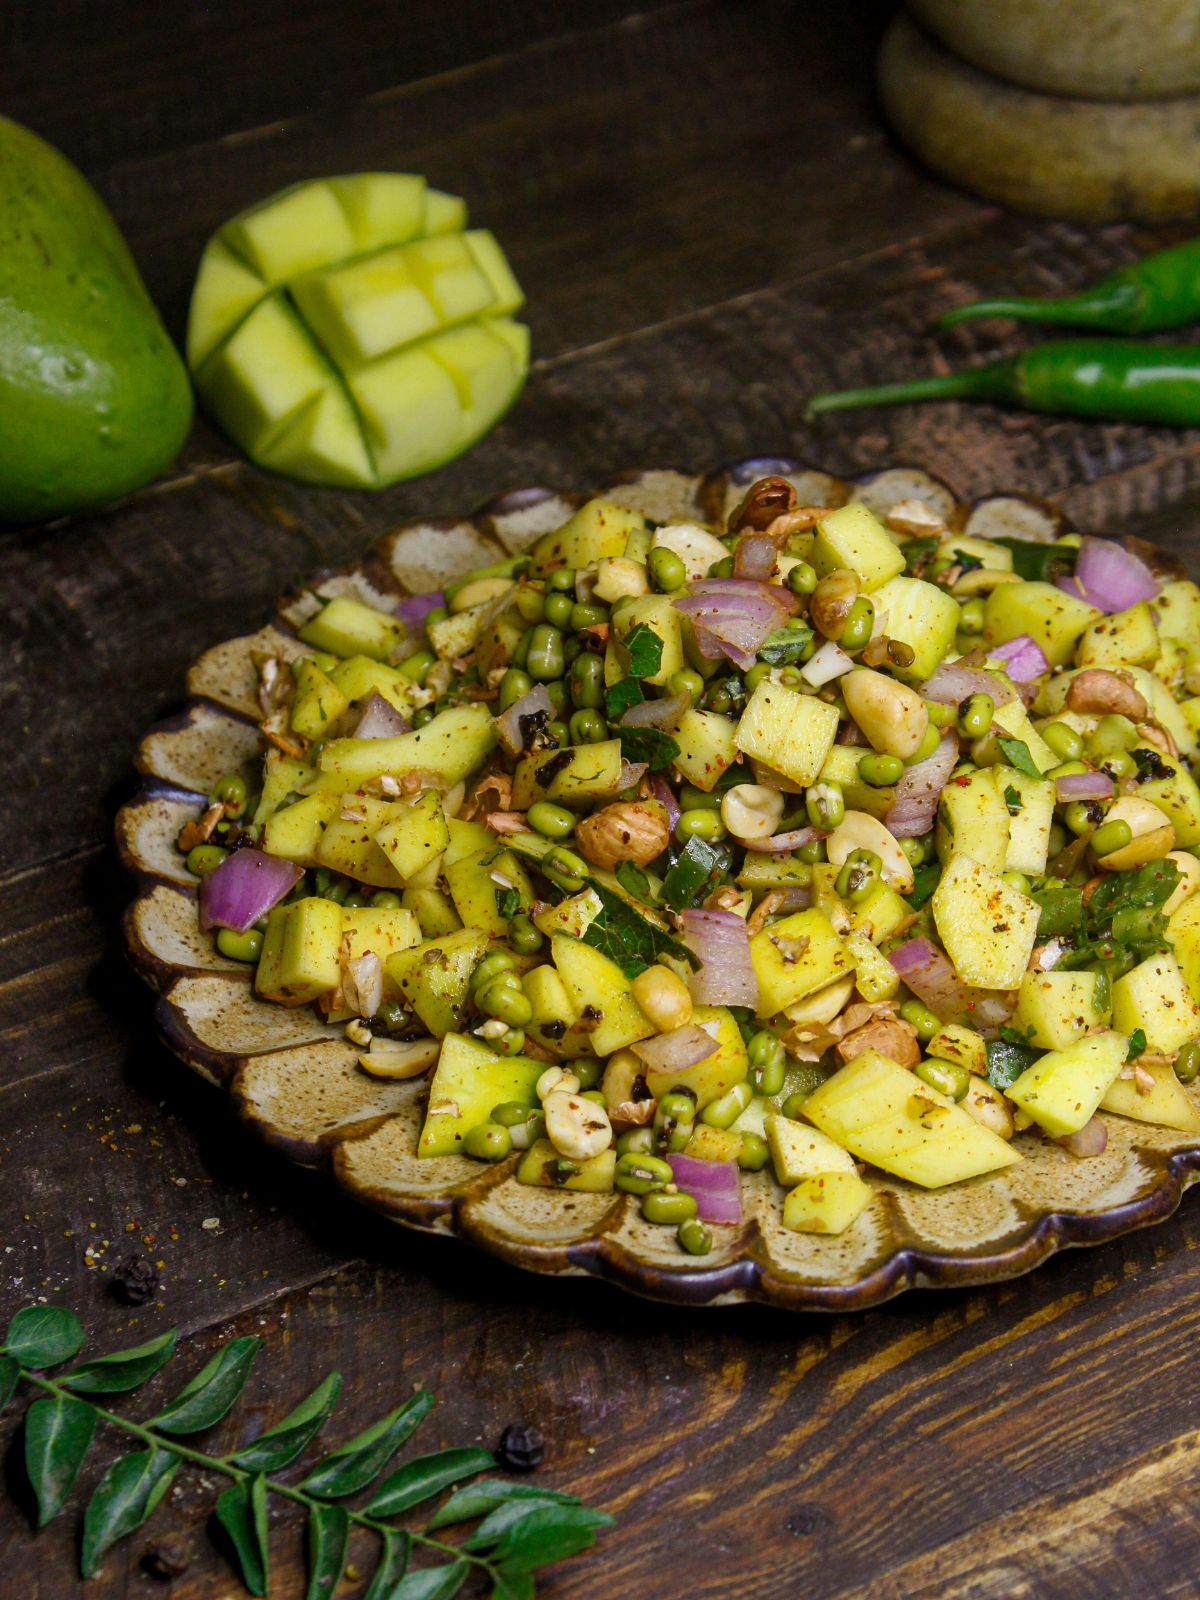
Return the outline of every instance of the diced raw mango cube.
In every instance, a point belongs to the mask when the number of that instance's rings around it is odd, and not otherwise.
[[[453,1154],[460,1150],[468,1131],[487,1119],[495,1105],[511,1100],[532,1107],[536,1102],[535,1085],[546,1065],[521,1056],[506,1057],[496,1054],[472,1036],[449,1032],[445,1038],[431,1085],[425,1121],[418,1143],[418,1155],[426,1157]]]
[[[953,856],[932,897],[934,918],[939,936],[959,976],[966,984],[980,988],[1015,989],[1021,984],[1035,940],[1040,913],[1038,904],[966,854]]]
[[[340,810],[340,800],[334,795],[317,794],[303,798],[273,813],[266,821],[263,834],[263,848],[266,853],[288,859],[305,868],[318,865],[316,850],[325,827]]]
[[[325,673],[320,670],[311,658],[303,658],[298,664],[296,676],[296,695],[290,718],[292,729],[307,739],[318,739],[324,736],[330,724],[348,708],[349,701]]]
[[[221,230],[226,243],[269,283],[278,283],[354,253],[356,245],[349,220],[330,184],[323,180],[302,183],[281,192],[236,217]]]
[[[561,1157],[548,1140],[537,1140],[525,1153],[518,1165],[516,1173],[517,1181],[525,1185],[592,1193],[607,1193],[613,1191],[615,1174],[616,1152],[611,1148],[583,1162],[573,1162]]]
[[[759,986],[759,1016],[769,1017],[831,983],[854,969],[854,958],[824,912],[814,907],[784,918],[751,937],[750,944],[752,960]]]
[[[422,790],[411,802],[397,802],[390,819],[375,835],[375,841],[405,883],[442,855],[449,843],[449,833],[440,795],[434,789]]]
[[[647,1086],[655,1097],[677,1086],[689,1089],[696,1095],[698,1109],[702,1109],[746,1077],[749,1065],[747,1051],[737,1024],[730,1011],[723,1007],[695,1006],[691,1021],[713,1035],[716,1047],[713,1054],[685,1069],[647,1068],[645,1074]]]
[[[1009,810],[993,780],[989,769],[979,768],[952,780],[943,788],[939,801],[936,839],[939,858],[946,864],[956,855],[966,855],[997,874],[1005,870],[1009,843]]]
[[[487,230],[477,229],[466,232],[463,237],[476,265],[483,274],[494,297],[488,313],[495,315],[507,315],[519,310],[525,301],[525,296],[493,234]]]
[[[836,708],[814,697],[768,679],[756,688],[737,725],[735,739],[738,748],[801,786],[809,785],[817,779],[836,735],[839,718]]]
[[[818,1173],[856,1170],[852,1156],[829,1136],[813,1125],[772,1112],[765,1117],[764,1127],[776,1178],[786,1188],[791,1188],[804,1178]]]
[[[851,502],[826,514],[817,522],[817,535],[808,559],[820,577],[838,569],[847,569],[856,573],[865,592],[875,591],[890,578],[904,571],[905,558],[897,544],[867,506],[860,502]]]
[[[602,499],[593,499],[584,504],[561,527],[542,536],[531,550],[531,570],[536,577],[563,566],[576,570],[593,564],[602,559],[623,555],[629,535],[634,531],[645,528],[645,519],[641,513]]]
[[[793,1231],[832,1235],[840,1234],[850,1227],[870,1202],[873,1193],[857,1172],[832,1171],[804,1177],[785,1197],[783,1207],[783,1227]]]
[[[347,374],[347,383],[360,414],[381,480],[389,481],[412,476],[442,464],[456,449],[462,429],[462,413],[457,388],[447,368],[430,354],[421,343],[397,350]]]
[[[512,851],[499,849],[494,845],[476,855],[461,858],[444,867],[448,887],[456,909],[465,926],[478,929],[493,937],[498,937],[507,931],[508,919],[500,910],[500,902],[514,890],[521,910],[528,910],[533,904],[534,896],[530,880]]]
[[[337,381],[329,364],[313,345],[300,319],[279,294],[262,299],[223,344],[219,345],[195,373],[197,388],[222,425],[252,456],[263,451],[286,422],[318,395]]]
[[[1144,1090],[1132,1073],[1127,1079],[1118,1075],[1109,1087],[1100,1103],[1101,1110],[1112,1112],[1140,1121],[1193,1134],[1200,1134],[1200,1114],[1169,1064],[1142,1065],[1140,1076],[1144,1084],[1146,1074],[1150,1079],[1150,1087]]]
[[[990,645],[1005,643],[1021,635],[1030,635],[1039,646],[1052,667],[1067,664],[1084,629],[1101,615],[1098,609],[1082,599],[1059,590],[1053,583],[1022,581],[1000,585],[991,591],[985,603],[985,640]]]
[[[340,739],[327,742],[320,752],[320,789],[351,791],[384,774],[398,775],[417,770],[436,774],[447,788],[468,777],[492,749],[496,736],[488,706],[474,704],[446,708],[421,728],[389,739]]]
[[[882,1169],[927,1188],[935,1188],[1002,1168],[1020,1159],[1018,1152],[945,1096],[929,1088],[910,1071],[874,1051],[867,1051],[846,1064],[812,1092],[804,1106],[806,1117],[844,1149]]]
[[[413,947],[422,941],[416,917],[409,909],[367,906],[354,908],[346,907],[343,913],[343,934],[350,959],[357,959],[369,953],[377,954],[382,961],[395,952]]]
[[[684,713],[674,736],[680,749],[674,764],[687,782],[710,793],[726,769],[734,763],[739,754],[736,741],[737,723],[720,713],[690,709]]]
[[[473,253],[460,234],[446,234],[415,241],[406,248],[405,264],[411,277],[434,307],[443,326],[475,314],[494,305],[494,296],[488,280],[479,266]]]
[[[589,1026],[592,1050],[597,1056],[606,1057],[618,1049],[647,1037],[655,1031],[633,999],[629,982],[619,966],[600,951],[568,935],[556,934],[551,941],[552,958],[565,986],[576,1015]]]
[[[333,901],[311,896],[272,912],[256,979],[256,989],[266,998],[285,1005],[304,1004],[337,987],[340,981],[340,956],[343,908]]]
[[[443,324],[438,308],[410,269],[406,248],[398,248],[321,270],[296,281],[290,290],[306,321],[342,368],[356,365],[413,342],[438,329]]]
[[[398,618],[346,595],[336,595],[300,629],[300,638],[320,650],[344,657],[363,655],[383,661],[404,642],[405,630]]]
[[[187,358],[194,371],[236,324],[267,291],[267,286],[259,275],[233,252],[219,236],[210,240],[203,254],[189,313],[187,337]]]
[[[1023,1072],[1005,1092],[1010,1099],[1053,1137],[1061,1137],[1079,1131],[1091,1118],[1125,1062],[1129,1041],[1125,1034],[1109,1031],[1085,1036],[1064,1049],[1048,1053]]]
[[[1112,985],[1112,1020],[1115,1028],[1130,1035],[1138,1028],[1144,1032],[1150,1053],[1172,1054],[1188,1041],[1200,1035],[1200,1007],[1192,997],[1174,955],[1166,951],[1150,956]]]
[[[374,469],[355,410],[340,383],[332,383],[309,400],[258,452],[257,460],[268,468],[303,481],[348,487],[365,488],[375,485]]]
[[[913,684],[930,677],[953,643],[957,629],[959,614],[958,602],[944,590],[923,580],[899,575],[888,580],[872,596],[877,615],[887,614],[887,636],[908,645],[914,651],[914,660],[907,668],[895,668],[895,675]]]
[[[413,173],[369,172],[328,179],[329,186],[337,197],[353,233],[358,251],[372,251],[388,245],[402,243],[421,234],[425,223],[426,179]]]
[[[987,1068],[986,1046],[982,1036],[972,1029],[957,1023],[948,1023],[942,1025],[926,1045],[926,1052],[930,1057],[963,1065],[971,1072],[982,1076],[986,1074]]]
[[[430,236],[445,233],[460,232],[465,228],[468,214],[465,201],[459,197],[431,187],[426,189],[424,199],[424,233]]]
[[[424,940],[420,944],[392,955],[385,963],[385,978],[414,1010],[432,1035],[442,1037],[458,1028],[465,1016],[471,975],[487,948],[487,936],[477,930],[464,928],[456,932]]]
[[[1065,1048],[1093,1028],[1108,1020],[1108,1011],[1098,1006],[1099,974],[1085,971],[1028,972],[1022,980],[1012,1027],[1027,1037],[1031,1044],[1041,1049],[1054,1050]]]

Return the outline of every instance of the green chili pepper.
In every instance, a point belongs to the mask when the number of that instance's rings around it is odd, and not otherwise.
[[[1092,328],[1113,333],[1140,334],[1177,327],[1200,319],[1200,240],[1194,239],[1149,255],[1106,276],[1076,294],[1058,297],[1002,297],[986,299],[952,309],[939,318],[936,326],[951,327],[968,320],[990,316],[1005,316],[1020,320]]]
[[[957,373],[928,376],[876,387],[840,391],[814,396],[807,405],[806,418],[833,410],[951,398],[981,399],[1046,413],[1183,426],[1200,424],[1200,347],[1171,347],[1099,338],[1045,342],[1007,359]]]

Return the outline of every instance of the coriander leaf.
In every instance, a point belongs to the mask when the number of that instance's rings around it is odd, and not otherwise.
[[[680,752],[680,747],[674,738],[658,728],[636,728],[618,727],[616,731],[620,740],[623,759],[633,763],[645,761],[653,772],[666,770]]]
[[[987,1080],[995,1088],[1004,1090],[1011,1086],[1022,1073],[1039,1058],[1041,1052],[1032,1049],[1026,1045],[1003,1040],[988,1041],[986,1046],[987,1062]]]
[[[1147,1050],[1147,1038],[1143,1028],[1137,1027],[1130,1036],[1126,1061],[1131,1062],[1135,1060]]]
[[[664,644],[663,640],[648,624],[638,623],[624,639],[623,644],[629,658],[629,676],[638,679],[648,678],[660,670]]]
[[[1029,1044],[1036,1032],[1036,1027],[1032,1025],[1027,1029],[1023,1030],[1006,1025],[1002,1025],[999,1029],[999,1036],[1004,1041],[1024,1047]]]
[[[605,705],[606,715],[609,721],[617,721],[632,707],[644,702],[645,696],[638,680],[631,676],[622,679],[607,688],[605,692]]]
[[[663,955],[668,954],[695,967],[698,963],[692,952],[669,932],[643,915],[622,896],[594,877],[588,883],[601,899],[603,911],[590,923],[583,936],[584,942],[599,950],[616,963],[627,977],[636,976]]]
[[[81,1323],[75,1313],[64,1308],[49,1306],[28,1306],[16,1312],[9,1323],[5,1337],[4,1350],[24,1368],[39,1369],[56,1365],[73,1357],[83,1345],[85,1337]]]
[[[998,734],[997,743],[1009,765],[1019,772],[1037,778],[1041,778],[1041,773],[1033,759],[1026,743],[1022,740]]]
[[[774,666],[794,664],[802,659],[813,639],[813,630],[805,624],[796,624],[771,632],[759,648],[757,653],[760,660]]]
[[[92,1405],[67,1397],[58,1395],[37,1400],[29,1407],[24,1420],[26,1469],[38,1503],[38,1526],[44,1526],[60,1510],[78,1475],[95,1431],[97,1413]]]
[[[667,873],[663,883],[662,896],[665,903],[677,911],[698,905],[716,885],[725,870],[725,860],[721,853],[697,836],[692,836],[688,841]]]

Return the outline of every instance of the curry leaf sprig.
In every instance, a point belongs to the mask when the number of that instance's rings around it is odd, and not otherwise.
[[[141,1345],[80,1363],[52,1377],[49,1371],[75,1359],[84,1344],[83,1328],[74,1313],[62,1307],[28,1306],[11,1318],[0,1354],[0,1409],[8,1405],[22,1383],[40,1392],[25,1412],[25,1464],[43,1526],[60,1511],[84,1465],[100,1423],[126,1435],[139,1446],[110,1463],[94,1489],[83,1517],[81,1575],[95,1576],[108,1549],[147,1521],[184,1464],[229,1479],[213,1510],[233,1564],[247,1590],[255,1596],[269,1595],[268,1501],[273,1494],[305,1507],[308,1519],[308,1600],[333,1593],[345,1570],[349,1535],[354,1526],[370,1530],[379,1541],[379,1558],[363,1600],[451,1600],[473,1575],[489,1584],[492,1600],[532,1600],[538,1569],[584,1550],[614,1518],[584,1506],[577,1496],[526,1483],[478,1476],[497,1464],[491,1452],[471,1445],[413,1457],[383,1479],[358,1509],[342,1503],[374,1483],[434,1406],[432,1393],[420,1390],[373,1425],[323,1456],[296,1485],[271,1477],[298,1459],[328,1418],[340,1395],[342,1379],[333,1371],[283,1419],[249,1443],[218,1457],[179,1442],[218,1424],[240,1397],[262,1340],[237,1337],[221,1348],[155,1415],[140,1423],[110,1410],[96,1398],[134,1391],[168,1363],[176,1349],[173,1330]],[[421,1529],[397,1525],[396,1520],[448,1489],[452,1491]],[[433,1534],[476,1521],[468,1536],[450,1542]],[[430,1563],[409,1567],[417,1551],[431,1557]]]

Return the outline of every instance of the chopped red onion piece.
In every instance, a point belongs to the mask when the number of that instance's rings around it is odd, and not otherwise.
[[[963,1020],[985,1037],[994,1037],[1000,1026],[1009,1020],[1015,1008],[1014,997],[1003,991],[971,989],[967,1010]]]
[[[773,854],[782,854],[797,850],[810,843],[828,838],[828,832],[810,826],[789,831],[752,842],[748,847],[758,852]]]
[[[763,534],[745,534],[739,541],[734,552],[734,577],[741,579],[750,579],[762,582],[768,581],[774,572],[777,558],[777,546],[775,540]]]
[[[818,688],[850,671],[855,665],[855,661],[832,640],[826,640],[800,669],[800,675],[811,687]]]
[[[798,606],[798,599],[781,586],[744,578],[724,580],[706,580],[693,584],[690,593],[675,598],[674,607],[693,621],[699,646],[707,660],[724,654],[744,670],[753,665],[759,648],[769,634],[779,628]]]
[[[883,819],[886,827],[898,838],[919,837],[932,830],[941,792],[948,780],[957,760],[958,746],[956,736],[949,732],[944,734],[938,746],[928,758],[908,768],[896,787],[895,803]]]
[[[1006,674],[1017,684],[1031,683],[1049,671],[1049,663],[1041,649],[1030,635],[1021,634],[1003,644],[989,648],[988,656],[1003,661]]]
[[[694,1001],[704,1005],[733,1005],[757,1007],[759,1000],[758,983],[750,953],[749,937],[746,920],[733,912],[724,910],[689,909],[683,912],[683,940],[700,960],[701,968],[689,974],[689,984]]]
[[[736,1223],[742,1220],[740,1171],[735,1161],[708,1161],[673,1153],[668,1158],[678,1188],[694,1197],[697,1204],[697,1214],[702,1221]]]
[[[1056,579],[1057,587],[1065,593],[1083,599],[1109,613],[1125,610],[1140,601],[1154,599],[1162,586],[1143,561],[1118,543],[1088,535],[1082,539],[1074,575]]]
[[[1086,1158],[1098,1156],[1104,1153],[1108,1140],[1108,1131],[1104,1122],[1094,1115],[1082,1128],[1071,1134],[1053,1140],[1077,1158]]]
[[[707,660],[729,659],[743,671],[748,671],[756,664],[758,645],[751,649],[745,649],[740,646],[723,640],[697,622],[694,626],[694,633],[700,653]]]
[[[691,695],[684,694],[645,700],[629,708],[620,719],[620,726],[635,727],[654,727],[662,729],[675,727],[691,704]]]
[[[441,590],[430,593],[406,597],[397,603],[395,612],[410,633],[417,634],[421,632],[426,617],[430,611],[445,604],[445,596]]]
[[[236,850],[201,881],[199,892],[200,926],[206,929],[217,927],[244,933],[286,896],[302,875],[302,869],[294,863],[251,848]]]
[[[636,785],[647,771],[648,763],[644,762],[633,763],[623,760],[615,791],[621,792]]]
[[[1073,773],[1055,779],[1056,796],[1059,801],[1103,800],[1111,797],[1114,787],[1112,777],[1104,771]]]
[[[925,683],[917,686],[918,692],[926,698],[942,704],[958,706],[975,693],[987,693],[997,706],[1015,699],[1013,692],[1005,686],[997,675],[980,668],[961,667],[954,663],[942,663]]]
[[[519,756],[524,749],[526,741],[521,724],[523,718],[534,717],[545,712],[544,723],[554,719],[555,714],[553,705],[545,685],[540,682],[516,701],[494,721],[498,739],[505,751],[511,756]]]
[[[380,693],[373,693],[366,702],[353,736],[360,739],[374,739],[398,736],[409,731],[409,723]]]
[[[681,813],[681,808],[675,792],[663,774],[654,772],[648,780],[651,795],[663,805],[667,815],[668,826],[672,834]]]
[[[634,1043],[631,1047],[636,1055],[648,1066],[666,1071],[683,1071],[716,1053],[719,1046],[715,1037],[697,1024],[689,1023],[668,1032]]]
[[[889,953],[888,959],[909,989],[943,1022],[951,1020],[966,1011],[971,1001],[971,992],[955,971],[948,957],[924,938],[918,937],[898,946]]]

